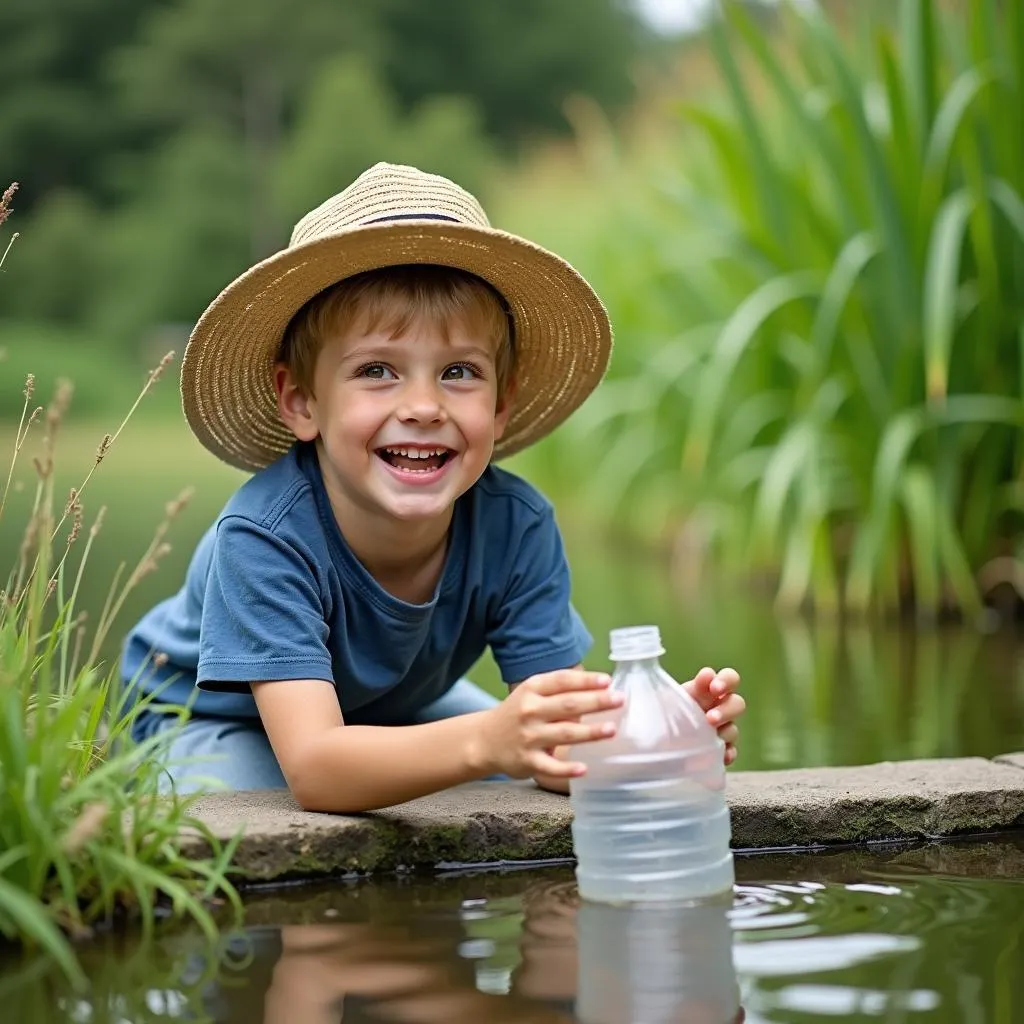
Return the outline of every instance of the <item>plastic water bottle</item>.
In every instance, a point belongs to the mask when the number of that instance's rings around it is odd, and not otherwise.
[[[729,813],[725,798],[724,745],[699,706],[659,664],[664,651],[657,626],[611,630],[611,658],[616,665],[610,688],[625,695],[624,706],[592,717],[616,721],[618,728],[613,738],[573,746],[570,759],[587,764],[586,774],[570,781],[570,796],[574,814],[572,832],[577,862],[576,875],[580,894],[585,900],[618,904],[699,900],[731,892],[734,882]]]

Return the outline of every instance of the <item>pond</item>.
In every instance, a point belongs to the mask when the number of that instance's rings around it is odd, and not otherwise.
[[[193,932],[178,932],[152,950],[131,936],[91,944],[83,952],[93,991],[74,997],[29,966],[0,970],[3,1019],[22,1024],[141,1024],[175,1019],[226,1024],[364,1024],[394,1020],[442,1024],[733,1024],[812,1024],[824,1021],[1014,1024],[1024,1018],[1021,934],[1024,929],[1024,838],[815,854],[739,856],[733,901],[675,908],[626,908],[579,903],[571,866],[452,871],[438,876],[344,881],[250,893],[244,929],[214,952]]]

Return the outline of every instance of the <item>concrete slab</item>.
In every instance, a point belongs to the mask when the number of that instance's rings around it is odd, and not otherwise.
[[[1009,829],[1024,825],[1024,779],[1015,768],[980,758],[886,762],[865,766],[734,773],[728,778],[734,846],[748,848],[826,845],[947,836]]]
[[[244,832],[233,862],[253,879],[268,880],[352,872],[397,871],[455,863],[488,863],[572,857],[569,799],[539,790],[531,783],[472,783],[385,810],[360,815],[344,816],[302,811],[285,789],[208,795],[195,803],[195,814],[217,837],[226,840],[243,828]],[[198,836],[188,844],[193,852],[206,846]]]
[[[196,802],[195,814],[216,836],[226,839],[243,830],[234,863],[252,879],[265,880],[430,868],[453,863],[493,863],[572,857],[569,799],[538,790],[532,783],[480,783],[456,788],[380,812],[351,817],[303,812],[285,790],[210,795]],[[978,758],[895,762],[856,767],[730,773],[727,793],[732,815],[734,849],[757,849],[829,846],[986,833],[1024,827],[1024,777],[1019,768]],[[189,841],[190,852],[199,852],[205,844],[198,835]]]

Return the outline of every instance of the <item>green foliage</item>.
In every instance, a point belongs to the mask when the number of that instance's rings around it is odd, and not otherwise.
[[[184,927],[155,941],[145,940],[133,930],[118,930],[97,937],[76,950],[89,987],[84,990],[70,985],[51,961],[42,956],[32,958],[21,968],[0,973],[0,997],[20,1024],[45,1024],[59,1020],[87,1019],[91,1024],[166,1024],[168,1018],[186,1019],[192,1024],[215,1024],[211,991],[229,992],[247,981],[241,970],[252,967],[252,959],[245,942],[245,932],[214,943]]]
[[[380,159],[407,162],[453,176],[471,190],[485,194],[497,165],[497,152],[565,129],[564,103],[579,92],[617,106],[631,93],[630,64],[646,43],[634,12],[616,0],[582,0],[574,4],[486,5],[449,0],[424,5],[396,0],[370,5],[342,5],[326,0],[188,0],[51,0],[44,15],[30,0],[14,0],[0,13],[0,179],[29,181],[20,205],[24,254],[3,276],[7,316],[75,326],[102,335],[123,353],[132,353],[151,330],[194,322],[212,296],[246,266],[285,245],[294,220]]]
[[[471,100],[458,96],[429,96],[407,114],[403,114],[381,78],[364,58],[347,57],[325,64],[310,88],[299,117],[275,168],[275,204],[289,224],[378,160],[414,164],[451,177],[472,191],[482,192],[494,158],[483,134],[478,111]]]
[[[733,3],[710,37],[727,102],[687,106],[675,160],[650,173],[661,194],[635,217],[609,220],[605,234],[618,248],[651,275],[622,313],[613,305],[622,347],[614,380],[581,416],[577,429],[589,430],[595,461],[586,463],[604,498],[660,510],[731,568],[777,573],[781,605],[893,610],[911,597],[922,613],[980,608],[977,572],[1019,532],[1024,320],[1024,24],[1019,5],[974,0],[949,12],[935,0],[902,0],[897,31],[877,25],[863,48],[809,5],[790,10],[783,33],[766,38]],[[676,312],[675,337],[658,336],[666,300]],[[613,282],[607,294],[618,302],[623,289]]]
[[[89,308],[101,281],[98,271],[97,242],[100,237],[101,215],[80,192],[60,189],[49,193],[39,204],[31,232],[17,240],[17,258],[4,264],[4,311],[7,316],[17,317],[45,309],[51,324],[76,324]],[[19,391],[25,376],[22,372],[10,385]]]
[[[48,0],[44,7],[34,0],[5,0],[0,6],[0,173],[0,181],[20,180],[25,184],[21,196],[27,210],[53,189],[73,187],[85,190],[94,202],[111,195],[108,155],[117,150],[130,150],[145,135],[117,113],[117,97],[106,71],[111,55],[133,38],[148,15],[162,4],[164,0]]]
[[[10,316],[91,326],[112,335],[126,350],[141,332],[167,319],[189,321],[238,270],[285,244],[296,215],[348,184],[357,173],[379,159],[397,159],[464,176],[467,186],[482,186],[498,142],[510,147],[565,128],[561,105],[578,91],[615,105],[631,93],[630,62],[644,44],[636,16],[617,0],[580,0],[574,4],[484,5],[458,0],[419,3],[339,4],[330,0],[99,0],[12,0],[0,9],[0,179],[26,181],[21,206],[28,243],[24,263],[8,272],[15,299],[3,305]]]
[[[417,0],[382,0],[376,6],[386,44],[379,53],[385,76],[406,109],[418,106],[423,97],[435,93],[470,96],[479,103],[489,134],[510,145],[539,132],[566,129],[564,102],[575,94],[587,95],[607,109],[619,108],[631,97],[630,64],[646,43],[633,5],[621,0],[576,0],[570,3],[551,3],[546,0],[519,0],[515,4],[481,3],[476,0],[455,0],[425,4]],[[412,46],[393,45],[395,40],[415,40]]]
[[[117,667],[101,663],[99,651],[123,603],[142,577],[153,570],[167,548],[163,538],[179,506],[172,506],[137,566],[124,577],[119,571],[103,609],[90,629],[76,604],[103,510],[85,527],[82,497],[92,476],[126,422],[103,441],[92,468],[63,504],[54,488],[56,441],[70,398],[70,387],[62,384],[42,418],[43,437],[35,465],[34,497],[21,546],[0,598],[0,936],[38,948],[54,960],[72,983],[83,987],[86,979],[66,935],[80,936],[123,915],[140,916],[144,934],[153,932],[159,904],[198,923],[212,942],[218,935],[209,900],[227,896],[240,911],[238,898],[226,875],[234,843],[222,846],[190,812],[194,798],[160,793],[172,730],[137,744],[129,733],[142,704],[121,692]],[[10,470],[0,494],[0,519],[17,478],[18,460],[39,413],[31,413],[34,380],[26,381],[23,411],[16,434]],[[183,836],[198,829],[215,851],[210,860],[190,861],[179,850]],[[149,377],[143,396],[166,365],[166,360]],[[76,569],[68,557],[78,548],[83,549]]]
[[[250,255],[250,235],[253,219],[265,217],[265,210],[249,210],[246,200],[248,177],[241,148],[225,131],[213,126],[200,126],[171,137],[147,171],[147,185],[111,219],[97,246],[104,285],[98,289],[84,315],[102,335],[136,345],[150,326],[175,322],[190,326],[220,287],[248,266]]]

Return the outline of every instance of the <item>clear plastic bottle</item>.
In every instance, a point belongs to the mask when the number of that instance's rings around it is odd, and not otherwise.
[[[614,737],[573,747],[570,758],[588,765],[586,774],[570,781],[570,796],[574,814],[572,830],[577,863],[576,874],[580,895],[586,900],[618,904],[699,900],[730,892],[734,884],[729,812],[725,799],[724,745],[697,703],[659,664],[663,650],[657,626],[611,630],[611,659],[617,663],[611,686],[626,696],[622,707],[599,715],[619,725]]]

